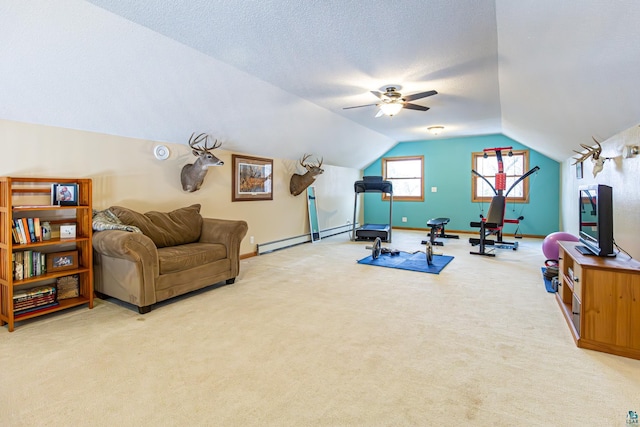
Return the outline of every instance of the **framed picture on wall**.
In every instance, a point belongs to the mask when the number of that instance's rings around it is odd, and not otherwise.
[[[273,200],[273,161],[269,159],[232,154],[232,201]]]

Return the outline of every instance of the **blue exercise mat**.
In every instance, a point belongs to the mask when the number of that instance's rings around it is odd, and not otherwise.
[[[555,293],[557,292],[554,288],[551,281],[544,276],[546,269],[545,267],[542,267],[542,273],[545,286],[547,292],[551,293]]]
[[[401,252],[396,257],[388,254],[381,254],[376,260],[369,256],[358,261],[358,263],[362,264],[407,270],[435,274],[439,274],[449,262],[453,260],[454,256],[438,255],[433,255],[433,262],[431,266],[427,265],[426,254],[423,252],[410,253],[406,252]]]

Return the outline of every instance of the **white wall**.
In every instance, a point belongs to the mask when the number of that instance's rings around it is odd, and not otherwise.
[[[640,126],[635,126],[617,134],[601,143],[603,148],[602,156],[612,158],[605,162],[603,170],[594,178],[592,172],[593,168],[591,160],[584,162],[584,179],[576,179],[576,168],[573,159],[567,159],[562,165],[561,208],[561,223],[564,230],[573,234],[578,235],[578,189],[579,185],[598,184],[605,184],[613,187],[614,215],[614,238],[616,243],[635,258],[640,259],[640,155],[630,158],[623,158],[622,153],[626,145],[640,145]],[[576,150],[582,148],[577,145]],[[588,145],[589,141],[583,142]]]
[[[0,120],[0,176],[52,177],[87,177],[93,179],[93,209],[103,210],[113,205],[120,205],[144,212],[151,210],[166,211],[196,203],[202,204],[201,214],[206,217],[247,220],[250,228],[241,248],[241,254],[253,253],[257,248],[249,243],[249,237],[254,235],[256,244],[302,235],[309,232],[307,202],[304,194],[294,197],[289,192],[289,180],[292,173],[302,171],[295,160],[274,159],[274,193],[272,201],[231,202],[231,152],[219,148],[215,154],[225,162],[225,166],[210,168],[201,189],[193,193],[184,193],[179,180],[182,166],[195,160],[186,144],[165,144],[172,150],[169,160],[159,161],[153,155],[154,141],[121,137],[90,132]],[[353,182],[360,179],[361,171],[323,164],[324,173],[315,181],[321,230],[346,224],[353,216]]]

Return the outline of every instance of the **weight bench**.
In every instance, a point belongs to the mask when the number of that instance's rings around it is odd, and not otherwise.
[[[445,229],[445,225],[451,220],[448,218],[433,218],[429,220],[428,219],[427,224],[431,229],[430,233],[428,233],[429,241],[432,245],[439,246],[444,246],[443,242],[435,241],[436,237],[445,238],[454,238],[458,240],[459,236],[455,235],[446,234]],[[425,244],[428,242],[424,240],[420,243]]]
[[[475,252],[471,251],[470,254],[495,257],[495,253],[486,251],[486,246],[492,246],[496,248],[517,250],[518,242],[507,242],[502,240],[502,231],[504,223],[519,223],[518,219],[514,220],[504,219],[506,200],[505,196],[499,195],[495,195],[492,199],[486,218],[482,218],[481,222],[471,222],[470,227],[480,227],[479,238],[470,238],[469,241],[473,247],[479,245],[479,251]],[[496,240],[487,239],[491,234],[496,236]]]

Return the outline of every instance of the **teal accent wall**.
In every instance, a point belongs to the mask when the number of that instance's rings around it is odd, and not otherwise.
[[[447,229],[463,231],[478,232],[477,228],[470,227],[470,221],[478,221],[481,213],[486,215],[490,203],[471,203],[471,185],[472,153],[488,148],[512,146],[514,150],[523,149],[529,150],[529,167],[539,166],[540,170],[529,177],[530,189],[530,203],[508,203],[505,218],[514,219],[521,215],[525,218],[520,222],[519,234],[544,236],[559,230],[560,170],[559,163],[501,134],[491,135],[423,141],[401,142],[390,150],[364,170],[364,175],[382,175],[381,158],[419,155],[424,156],[424,202],[394,201],[392,225],[396,227],[427,229],[426,221],[432,218],[443,217],[451,218]],[[389,224],[389,203],[381,200],[381,193],[365,193],[363,205],[365,223],[378,224]],[[505,224],[504,233],[511,234],[516,232],[517,224]],[[437,192],[431,193],[431,187],[437,187]],[[407,223],[401,222],[402,217],[407,217]]]

